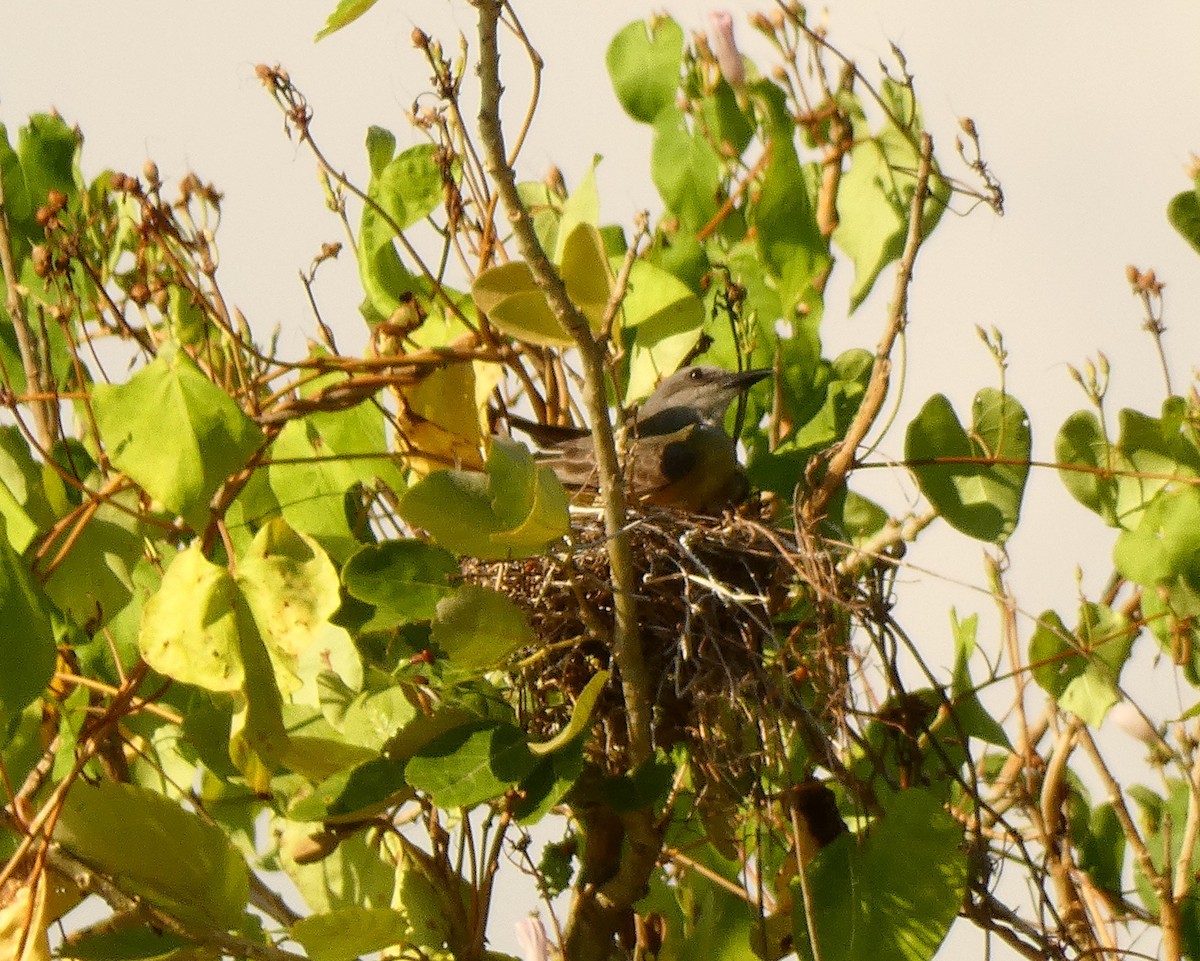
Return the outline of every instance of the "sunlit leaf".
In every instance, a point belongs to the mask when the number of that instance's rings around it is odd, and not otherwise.
[[[478,402],[474,367],[469,364],[453,364],[431,372],[415,384],[403,389],[404,403],[395,420],[408,452],[404,463],[414,474],[422,476],[450,465],[480,469],[483,465],[482,451],[484,406]]]
[[[606,64],[618,99],[625,110],[634,120],[651,124],[663,109],[673,104],[680,81],[683,49],[683,31],[675,21],[668,17],[655,17],[648,26],[640,20],[630,23],[620,31],[609,45],[606,55]]]
[[[596,155],[586,173],[576,187],[561,204],[556,243],[552,248],[547,248],[554,263],[561,265],[565,262],[564,252],[571,236],[578,227],[585,225],[595,228],[599,227],[600,206],[595,174],[601,156]]]
[[[690,129],[684,116],[675,109],[665,109],[654,122],[654,137],[652,149],[652,177],[668,211],[679,219],[683,227],[699,231],[716,213],[719,205],[720,161],[711,144],[699,133]]]
[[[517,339],[540,346],[563,347],[574,345],[574,340],[551,310],[544,296],[536,284],[528,265],[521,261],[513,261],[487,269],[472,284],[471,292],[477,306],[504,333]]]
[[[1200,494],[1194,487],[1188,486],[1160,492],[1144,511],[1136,528],[1121,531],[1114,548],[1114,562],[1120,573],[1136,583],[1149,587],[1168,582],[1198,568],[1197,559],[1200,554]]]
[[[291,937],[303,947],[312,961],[354,961],[360,956],[395,945],[400,946],[406,944],[409,924],[404,914],[388,908],[347,907],[326,914],[312,915],[296,922],[290,929]]]
[[[209,502],[219,486],[246,463],[263,439],[261,431],[224,390],[209,380],[183,352],[168,345],[161,349],[156,359],[121,385],[96,384],[92,394],[98,429],[113,463],[171,510],[182,515],[194,529],[201,530],[207,525]]]
[[[457,560],[447,551],[416,539],[400,539],[364,547],[347,562],[342,573],[345,588],[351,596],[373,606],[376,611],[363,630],[384,630],[407,623],[432,619],[439,600],[450,595],[454,589],[452,582],[460,573]]]
[[[370,818],[386,808],[411,797],[412,793],[405,780],[403,766],[388,758],[376,757],[347,770],[338,772],[316,786],[310,794],[300,796],[288,809],[288,817],[295,821],[319,821],[332,824],[349,823]]]
[[[500,796],[523,779],[534,767],[534,759],[519,728],[505,724],[482,722],[451,731],[422,748],[407,764],[405,774],[408,783],[418,790],[428,793],[435,804],[443,808],[469,808]]]
[[[1074,413],[1065,421],[1056,438],[1055,455],[1060,465],[1059,476],[1064,485],[1075,499],[1098,515],[1111,526],[1117,525],[1117,484],[1111,476],[1104,476],[1111,469],[1114,458],[1112,448],[1104,434],[1096,414],[1087,410]]]
[[[439,601],[432,627],[431,641],[442,651],[453,666],[470,671],[494,666],[514,651],[533,643],[536,639],[524,611],[505,595],[479,585],[465,585],[453,594]]]
[[[601,327],[605,310],[611,294],[613,279],[610,273],[608,256],[600,233],[596,227],[587,223],[579,223],[565,237],[560,270],[563,282],[572,301],[588,321],[594,331],[598,331]]]
[[[283,869],[296,885],[305,902],[313,912],[324,913],[347,907],[375,908],[388,906],[392,899],[395,868],[382,857],[378,847],[367,843],[366,832],[357,832],[341,840],[334,849],[321,859],[308,863],[296,863],[293,854],[297,846],[321,826],[308,823],[297,823],[278,816],[270,826],[280,839],[280,861]]]
[[[1129,655],[1136,632],[1128,617],[1103,605],[1087,603],[1081,606],[1079,625],[1075,632],[1069,631],[1055,612],[1049,611],[1039,617],[1037,628],[1029,642],[1029,660],[1034,678],[1058,703],[1063,710],[1071,711],[1091,726],[1098,727],[1111,707],[1121,699],[1118,683],[1121,671]]]
[[[815,924],[811,941],[805,914],[805,899],[798,880],[792,882],[794,944],[801,958],[819,957],[824,961],[872,961],[883,958],[899,961],[931,961],[960,909],[967,879],[967,863],[962,848],[962,828],[930,793],[913,789],[894,795],[883,816],[874,823],[865,842],[858,846],[853,836],[846,833],[822,850],[806,871]]]
[[[1031,456],[1031,440],[1028,418],[1022,405],[1012,396],[990,388],[977,393],[973,407],[973,422],[969,433],[961,426],[948,399],[939,394],[929,399],[907,429],[906,456],[925,496],[946,520],[958,530],[983,541],[1002,544],[1016,528]]]
[[[430,475],[408,490],[401,500],[398,511],[410,524],[428,531],[439,544],[449,550],[487,560],[526,556],[542,551],[566,532],[569,522],[565,492],[549,468],[536,463],[525,450],[523,457],[514,452],[522,445],[500,438],[493,438],[494,464],[489,460],[488,473],[461,471],[440,471]]]
[[[318,41],[346,26],[363,15],[375,4],[376,0],[339,0],[337,7],[329,16],[325,25],[316,35],[314,40]]]
[[[955,642],[956,654],[952,688],[954,715],[951,725],[954,729],[961,729],[963,733],[1006,750],[1013,749],[1003,728],[982,705],[970,676],[969,661],[975,649],[978,623],[978,615],[973,615],[960,622],[956,612],[951,608],[951,624]]]
[[[139,644],[142,656],[158,673],[212,691],[239,691],[245,680],[237,615],[237,586],[226,568],[210,563],[196,545],[175,556],[164,574],[160,590],[144,604]]]
[[[312,539],[294,530],[282,519],[276,519],[261,527],[249,552],[238,561],[235,580],[267,646],[277,684],[285,695],[297,690],[301,683],[298,673],[299,658],[324,632],[329,618],[340,606],[340,588],[338,575],[328,557]]]
[[[130,893],[138,894],[185,920],[222,930],[238,926],[250,892],[247,864],[230,844],[223,830],[156,792],[132,785],[104,781],[94,786],[78,781],[68,794],[55,830],[55,838],[80,860],[105,873],[117,877]]]

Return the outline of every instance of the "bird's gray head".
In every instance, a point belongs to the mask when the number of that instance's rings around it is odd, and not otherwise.
[[[693,423],[721,425],[726,409],[740,392],[771,374],[770,369],[755,369],[739,372],[731,372],[714,366],[692,366],[683,368],[666,378],[646,400],[639,410],[637,421],[638,431],[642,436],[673,433]]]

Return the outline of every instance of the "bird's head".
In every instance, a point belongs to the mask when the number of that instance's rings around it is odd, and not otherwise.
[[[739,372],[731,372],[714,366],[690,366],[681,369],[665,379],[647,399],[638,412],[637,425],[639,434],[647,435],[671,433],[692,424],[720,425],[730,404],[741,392],[771,374],[770,369],[755,369]]]

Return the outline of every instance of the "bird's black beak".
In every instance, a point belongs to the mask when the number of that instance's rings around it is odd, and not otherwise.
[[[731,372],[728,376],[728,385],[739,390],[744,390],[764,379],[773,373],[772,369],[766,368],[759,368],[738,372]]]

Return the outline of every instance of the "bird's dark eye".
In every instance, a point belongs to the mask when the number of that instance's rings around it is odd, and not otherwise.
[[[702,370],[698,368],[695,368],[690,371],[689,376],[691,380],[695,381],[699,380],[703,378],[703,374]]]

